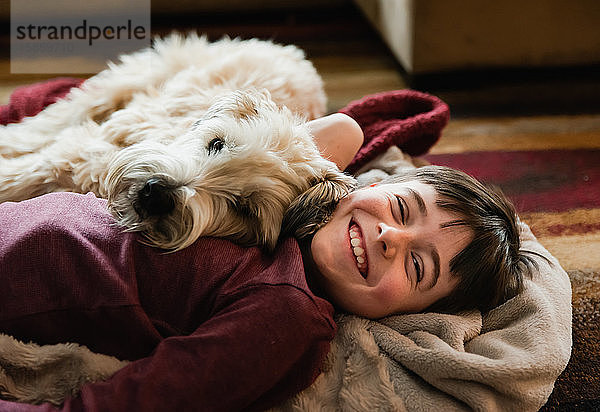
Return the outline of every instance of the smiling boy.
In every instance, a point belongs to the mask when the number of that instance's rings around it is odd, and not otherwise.
[[[449,225],[456,217],[436,205],[436,193],[432,187],[416,181],[411,182],[382,184],[354,192],[342,200],[328,224],[316,233],[311,245],[312,256],[320,274],[318,282],[328,296],[346,311],[370,318],[378,318],[392,313],[415,312],[422,311],[440,299],[449,295],[458,282],[450,273],[450,260],[466,247],[473,236],[471,228]]]

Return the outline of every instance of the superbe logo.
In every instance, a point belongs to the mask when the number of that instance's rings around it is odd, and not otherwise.
[[[89,45],[92,46],[94,41],[101,39],[110,40],[144,40],[148,34],[145,27],[140,25],[133,25],[130,19],[123,25],[104,25],[106,26],[88,25],[87,19],[83,19],[82,24],[74,27],[71,25],[62,25],[58,26],[54,25],[20,25],[16,27],[16,40],[71,40],[75,39],[82,40],[87,40]]]

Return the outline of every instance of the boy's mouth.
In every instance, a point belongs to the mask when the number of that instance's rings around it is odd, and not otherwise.
[[[351,219],[349,226],[350,247],[354,255],[356,264],[359,271],[363,278],[367,279],[368,265],[367,256],[363,241],[363,235],[361,230],[359,226]]]

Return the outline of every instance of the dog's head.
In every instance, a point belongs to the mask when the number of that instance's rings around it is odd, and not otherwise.
[[[284,214],[294,199],[326,175],[341,177],[340,186],[349,189],[351,179],[338,171],[333,164],[320,156],[304,121],[284,107],[278,107],[270,98],[268,92],[251,90],[235,92],[220,96],[200,120],[195,123],[187,133],[166,144],[148,140],[125,148],[117,153],[110,164],[105,184],[108,196],[109,208],[120,224],[130,231],[141,231],[148,244],[171,250],[181,249],[191,244],[200,236],[214,236],[227,238],[246,246],[256,245],[270,249],[276,244]]]

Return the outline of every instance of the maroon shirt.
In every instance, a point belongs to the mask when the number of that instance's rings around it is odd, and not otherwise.
[[[115,226],[104,201],[90,194],[56,193],[23,202],[0,204],[0,281],[4,295],[0,302],[0,331],[22,340],[45,344],[76,341],[94,351],[133,361],[107,381],[85,385],[79,396],[66,400],[64,410],[122,411],[143,410],[224,410],[261,409],[272,406],[308,386],[315,379],[336,330],[331,305],[311,292],[307,285],[299,247],[294,239],[282,240],[272,255],[265,255],[256,248],[245,249],[221,239],[203,238],[181,251],[166,254],[155,248],[144,246],[137,235],[125,233]],[[0,410],[52,409],[49,405],[36,406],[0,401]]]

